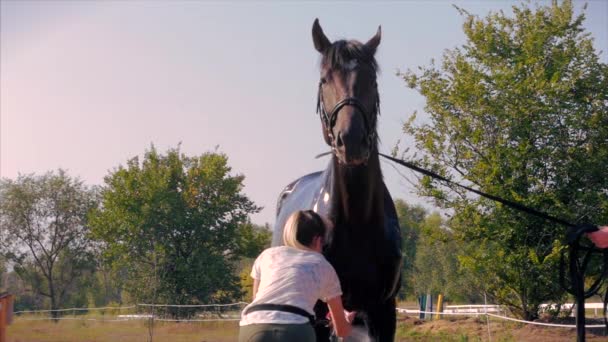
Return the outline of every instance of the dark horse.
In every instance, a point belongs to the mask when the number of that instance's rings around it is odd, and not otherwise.
[[[344,307],[348,310],[358,311],[357,321],[366,326],[371,337],[378,341],[393,341],[396,321],[395,296],[400,286],[401,248],[399,227],[393,201],[383,181],[378,154],[376,126],[379,109],[379,97],[376,80],[377,66],[374,56],[381,39],[381,29],[366,43],[341,40],[331,43],[325,35],[316,19],[312,29],[314,46],[322,54],[317,110],[320,114],[324,139],[333,152],[329,166],[323,171],[307,175],[288,185],[280,195],[277,207],[277,218],[273,236],[273,246],[281,245],[283,227],[290,214],[297,210],[311,209],[326,216],[335,224],[329,235],[323,253],[336,270],[342,286]],[[328,341],[330,332],[329,328],[316,325],[317,341]],[[317,318],[323,318],[327,312],[327,306],[320,302],[315,307]]]

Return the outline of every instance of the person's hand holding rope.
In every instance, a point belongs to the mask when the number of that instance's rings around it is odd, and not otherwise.
[[[600,226],[598,230],[593,232],[587,233],[587,237],[594,243],[596,247],[603,249],[604,248],[608,248],[608,226]]]

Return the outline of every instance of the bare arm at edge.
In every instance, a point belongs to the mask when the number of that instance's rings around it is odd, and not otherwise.
[[[603,227],[598,227],[599,229],[598,231],[592,232],[587,234],[587,235],[598,248],[608,248],[608,226],[601,226]]]
[[[343,305],[342,301],[341,296],[337,296],[326,301],[330,310],[331,317],[336,331],[336,334],[340,337],[344,337],[350,335],[352,328],[351,324],[347,320],[345,316]]]

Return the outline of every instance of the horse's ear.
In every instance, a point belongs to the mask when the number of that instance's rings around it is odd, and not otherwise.
[[[381,39],[381,26],[379,26],[377,31],[376,34],[364,45],[373,53],[371,54],[375,54],[376,50],[380,43]]]
[[[329,40],[325,35],[319,23],[318,17],[314,22],[313,25],[312,31],[313,41],[315,48],[318,52],[322,53],[332,44]]]

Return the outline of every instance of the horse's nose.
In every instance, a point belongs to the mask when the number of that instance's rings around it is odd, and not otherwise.
[[[343,149],[347,148],[346,145],[349,148],[353,148],[357,146],[366,147],[367,143],[367,139],[366,138],[363,134],[359,134],[359,141],[356,141],[357,139],[354,134],[346,134],[344,140],[343,137],[342,131],[339,131],[336,140],[336,146]],[[346,144],[345,141],[346,138],[347,140]]]
[[[342,132],[340,131],[337,136],[336,141],[336,145],[338,148],[342,148],[344,145],[344,143],[342,137]]]
[[[356,113],[352,113],[351,115],[343,115],[345,119],[349,116],[351,120],[347,120],[343,124],[339,125],[338,129],[336,133],[335,144],[337,150],[345,156],[347,161],[360,159],[367,148],[368,141],[367,141],[364,128],[362,123],[358,122]]]

